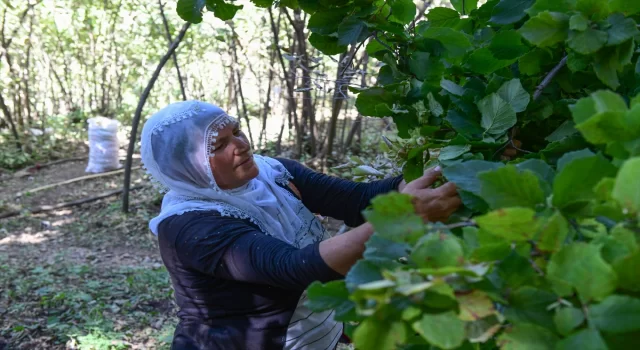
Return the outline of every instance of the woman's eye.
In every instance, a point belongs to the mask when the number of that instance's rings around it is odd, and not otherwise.
[[[237,129],[233,131],[233,135],[238,136],[240,134],[240,130],[238,129]]]

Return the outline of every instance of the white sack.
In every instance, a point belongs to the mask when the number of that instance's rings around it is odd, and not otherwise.
[[[119,122],[115,120],[102,117],[88,118],[88,127],[89,149],[89,161],[85,171],[91,173],[99,173],[117,169],[121,167],[119,161],[119,155],[118,130]]]

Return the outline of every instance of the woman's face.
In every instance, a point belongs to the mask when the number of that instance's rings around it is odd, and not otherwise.
[[[215,149],[213,153],[215,156],[210,157],[209,160],[212,172],[217,185],[222,189],[231,189],[239,187],[245,184],[258,175],[258,168],[253,159],[253,155],[250,148],[250,145],[244,133],[240,131],[238,123],[234,122],[229,124],[220,130],[214,144]]]

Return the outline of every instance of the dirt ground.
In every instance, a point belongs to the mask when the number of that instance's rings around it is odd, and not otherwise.
[[[35,214],[26,214],[0,220],[0,350],[13,349],[168,349],[177,320],[175,316],[176,310],[169,278],[158,253],[155,238],[147,228],[147,221],[158,212],[161,197],[148,183],[141,169],[132,173],[132,183],[146,185],[130,195],[130,214],[121,213],[121,196],[115,196],[83,205]],[[120,188],[123,178],[122,173],[60,186],[31,194],[27,190],[85,175],[86,160],[69,162],[43,168],[27,177],[19,177],[6,173],[0,175],[0,213],[84,198]],[[340,226],[339,222],[331,221],[328,229],[335,230]]]

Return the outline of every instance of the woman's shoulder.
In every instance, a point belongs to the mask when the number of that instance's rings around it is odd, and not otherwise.
[[[190,211],[180,214],[173,215],[166,218],[161,222],[158,228],[159,234],[158,236],[171,237],[202,233],[214,229],[219,233],[232,232],[241,227],[253,226],[249,221],[239,218],[227,216],[223,216],[219,211],[213,210],[199,210],[195,211]]]

